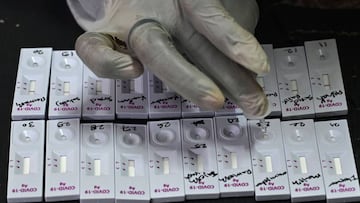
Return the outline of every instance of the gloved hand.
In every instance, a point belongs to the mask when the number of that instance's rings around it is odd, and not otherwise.
[[[240,106],[248,118],[262,118],[268,114],[268,104],[267,99],[261,88],[256,82],[254,73],[265,73],[269,71],[269,67],[266,55],[257,41],[252,34],[237,23],[238,22],[252,31],[256,25],[258,12],[255,0],[113,0],[102,1],[96,0],[68,0],[69,5],[79,24],[88,31],[77,39],[75,47],[79,56],[90,69],[100,77],[119,79],[129,79],[138,77],[143,71],[142,65],[152,72],[168,86],[179,94],[206,109],[220,109],[223,105],[225,96]],[[190,59],[192,63],[185,59],[182,54]],[[234,20],[229,11],[236,17]],[[225,10],[224,6],[230,9]]]

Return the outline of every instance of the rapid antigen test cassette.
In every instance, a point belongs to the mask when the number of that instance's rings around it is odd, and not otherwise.
[[[88,67],[84,66],[83,75],[83,89],[82,118],[86,120],[115,120],[115,80],[111,79],[97,77]]]
[[[219,189],[218,176],[216,152],[214,126],[212,118],[201,118],[197,119],[181,119],[182,133],[182,143],[185,184],[185,191],[186,199],[209,199],[218,198],[220,193]]]
[[[286,166],[281,126],[279,119],[269,119],[265,121],[265,128],[261,122],[254,120],[248,120],[250,140],[250,148],[251,152],[253,173],[255,188],[255,199],[259,201],[290,199],[290,190],[288,180],[288,174]]]
[[[314,97],[315,112],[317,117],[331,116],[338,115],[347,115],[347,105],[341,69],[338,55],[336,42],[335,39],[330,39],[326,40],[311,41],[305,42],[305,47],[310,76],[311,86]]]
[[[221,197],[252,196],[254,193],[254,189],[253,176],[250,152],[249,135],[248,137],[247,121],[244,116],[228,116],[224,117],[214,117],[215,127],[215,136],[217,156],[218,176]]]
[[[150,202],[149,168],[148,151],[149,138],[148,136],[147,125],[121,124],[116,124],[114,129],[115,131],[115,181],[116,192],[115,194],[116,202],[134,202],[138,203],[143,202]]]
[[[45,119],[45,115],[48,98],[48,88],[50,72],[51,57],[52,53],[52,48],[22,48],[20,54],[16,83],[13,102],[12,111],[12,119],[15,120],[38,119]]]
[[[315,128],[321,163],[324,178],[324,182],[326,193],[326,198],[328,203],[339,202],[360,202],[360,191],[358,177],[348,127],[347,120],[334,120],[332,121],[327,121],[315,122]]]
[[[81,124],[81,134],[80,157],[80,203],[91,203],[96,202],[113,203],[115,199],[115,185],[114,152],[114,146],[113,123],[90,123],[88,124]]]
[[[45,166],[45,200],[48,202],[74,200],[78,200],[80,196],[80,180],[79,175],[80,159],[80,119],[63,119],[59,120],[47,120],[47,126]]]
[[[149,136],[149,148],[148,146],[149,163],[150,195],[153,202],[159,202],[184,201],[185,198],[182,157],[181,143],[180,124],[179,120],[164,120],[160,121],[156,121],[148,122]]]
[[[125,80],[116,80],[116,114],[117,118],[121,119],[125,118],[125,119],[129,118],[138,119],[147,119],[148,117],[148,74],[146,70],[142,75],[137,78],[133,79]]]
[[[281,105],[283,119],[306,118],[311,118],[315,115],[314,108],[313,97],[311,89],[304,47],[299,46],[297,47],[279,48],[274,50],[275,62],[276,66]]]
[[[73,51],[53,51],[52,57],[51,74],[50,81],[49,104],[49,108],[48,115],[49,119],[72,118],[81,118],[82,106],[82,94],[83,68],[83,64],[81,60],[76,54],[76,52],[72,50]]]
[[[149,118],[153,119],[166,118],[181,118],[181,97],[176,93],[172,90],[164,83],[152,73],[148,71],[148,83],[149,89],[148,93],[149,103]]]
[[[270,72],[266,74],[259,74],[256,79],[258,83],[263,89],[264,93],[265,93],[269,103],[270,112],[271,112],[269,116],[275,117],[276,116],[281,116],[281,107],[279,91],[277,81],[276,67],[274,62],[274,58],[273,47],[271,44],[264,44],[262,46],[267,56],[270,67]]]
[[[286,121],[281,123],[284,141],[287,168],[292,202],[320,201],[325,199],[325,189],[323,181],[323,177],[321,167],[320,158],[318,152],[318,148],[315,133],[314,121],[310,119],[305,120],[300,120]]]
[[[13,121],[11,125],[10,148],[9,155],[8,182],[7,197],[8,202],[40,202],[43,198],[43,166],[45,131],[45,120],[28,120],[26,121]]]

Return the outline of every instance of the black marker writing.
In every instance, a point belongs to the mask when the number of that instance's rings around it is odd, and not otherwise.
[[[339,90],[340,91],[333,91],[329,94],[326,94],[322,96],[316,98],[316,99],[321,101],[322,105],[324,103],[326,103],[326,99],[329,98],[335,98],[340,95],[343,95],[343,91]]]
[[[60,105],[65,106],[69,104],[67,103],[75,103],[76,101],[80,101],[80,98],[78,97],[77,97],[63,101],[57,101],[55,102],[56,106],[62,106]]]
[[[336,181],[333,182],[329,184],[329,187],[333,185],[337,185],[336,184],[349,181],[350,182],[357,180],[359,179],[354,176],[356,175],[353,175],[349,178],[341,178],[340,180]]]
[[[161,104],[161,102],[163,102],[171,100],[176,100],[180,98],[179,96],[172,96],[172,97],[161,99],[155,100],[157,101],[152,101],[151,104],[156,104],[157,103]]]
[[[226,182],[232,179],[232,178],[240,176],[245,174],[249,175],[252,174],[252,171],[249,169],[238,173],[229,175],[219,179],[219,181]]]
[[[314,99],[313,98],[311,95],[304,97],[299,96],[301,95],[297,95],[284,99],[283,103],[286,104],[290,102],[293,102],[294,104],[294,106],[300,106],[300,104],[298,103],[303,102],[305,101],[308,100],[310,101]]]
[[[292,181],[292,184],[296,185],[295,184],[299,185],[305,182],[306,182],[311,179],[316,179],[321,177],[321,176],[319,173],[315,175],[311,175],[304,178],[301,178],[295,181]]]
[[[40,97],[42,98],[39,98],[31,100],[25,101],[20,103],[16,103],[16,106],[21,107],[25,106],[24,105],[33,103],[38,102],[42,102],[46,101],[46,98],[44,97]]]
[[[216,172],[212,171],[208,173],[204,172],[200,173],[201,172],[196,172],[189,174],[185,177],[185,179],[189,179],[187,180],[191,183],[199,183],[204,179],[208,177],[216,177],[218,174]]]
[[[123,103],[128,102],[130,104],[134,105],[135,104],[134,101],[140,99],[143,101],[147,99],[146,98],[145,96],[137,96],[137,97],[121,100],[118,101],[118,103]]]
[[[283,176],[287,174],[286,170],[285,172],[281,173],[279,173],[271,177],[269,177],[265,178],[262,182],[256,184],[256,188],[257,187],[261,185],[267,185],[268,181],[269,183],[270,181],[275,179],[281,176]]]

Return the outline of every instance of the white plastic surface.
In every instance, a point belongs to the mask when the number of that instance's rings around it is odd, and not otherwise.
[[[153,119],[164,118],[181,118],[181,97],[177,94],[168,88],[166,86],[164,83],[150,72],[146,72],[148,73],[148,85],[149,89],[148,93],[149,111],[149,118]]]
[[[279,48],[274,50],[275,63],[277,72],[278,86],[279,87],[282,115],[283,119],[308,118],[312,118],[315,116],[313,99],[314,100],[310,84],[309,74],[307,66],[305,53],[304,51],[304,47],[299,46],[297,47]]]
[[[229,99],[227,98],[225,98],[225,102],[223,108],[218,110],[215,112],[215,116],[226,116],[235,115],[239,115],[243,114],[243,112],[241,108]]]
[[[324,183],[326,191],[326,196],[327,202],[360,202],[360,191],[357,172],[347,122],[346,120],[334,120],[332,121],[327,121],[315,122],[316,135],[319,151],[324,179]]]
[[[219,188],[219,179],[217,167],[217,159],[213,119],[209,118],[200,118],[196,119],[181,119],[182,139],[182,145],[183,155],[185,191],[186,199],[209,199],[218,198],[220,193]]]
[[[181,105],[182,118],[187,118],[204,117],[212,117],[216,114],[212,111],[208,110],[204,110],[189,100],[184,98],[182,98]]]
[[[148,85],[148,75],[146,70],[141,76],[135,79],[129,80],[116,80],[116,116],[120,119],[124,118],[141,119],[148,119],[148,90],[149,92]]]
[[[268,60],[270,67],[270,72],[265,75],[258,75],[257,80],[260,85],[263,89],[268,99],[269,103],[269,107],[271,110],[271,112],[269,116],[280,116],[281,114],[281,107],[279,91],[278,86],[276,68],[274,60],[274,55],[273,46],[270,44],[264,44],[262,46],[266,54],[267,54]]]
[[[52,48],[22,48],[20,52],[19,62],[14,95],[11,115],[13,120],[40,119],[45,119],[46,106],[48,98],[48,88],[50,72],[51,57],[52,53]]]
[[[184,183],[181,145],[180,122],[177,120],[166,120],[162,121],[156,121],[148,122],[149,136],[149,149],[148,147],[149,162],[150,194],[152,202],[167,202],[184,201],[185,199]],[[168,165],[169,168],[164,169],[164,165]]]
[[[84,65],[83,76],[83,91],[82,114],[82,118],[86,120],[115,120],[115,80],[111,79],[100,78],[95,75],[89,68]]]
[[[27,121],[13,121],[11,124],[10,144],[8,174],[7,197],[8,202],[38,202],[42,201],[43,195],[43,164],[44,151],[45,129],[45,122],[42,120],[29,120]]]
[[[80,196],[80,181],[79,177],[80,173],[79,169],[80,167],[80,119],[63,119],[61,120],[47,120],[46,152],[45,183],[45,200],[48,202],[74,200],[78,200]]]
[[[81,136],[80,159],[80,203],[91,203],[96,202],[113,203],[115,200],[115,188],[114,153],[113,123],[94,123],[90,124],[81,124]]]
[[[335,39],[328,39],[330,40],[309,41],[305,43],[305,47],[307,56],[307,60],[309,68],[309,72],[311,81],[311,86],[314,97],[315,111],[317,117],[321,117],[339,115],[346,115],[348,111],[341,69],[338,54],[337,47]]]
[[[49,105],[49,109],[48,113],[49,119],[76,118],[81,118],[82,92],[83,70],[83,64],[80,58],[77,56],[75,51],[71,50],[64,51],[54,51],[52,57],[51,73],[50,82]]]
[[[134,202],[138,203],[143,202],[150,202],[149,167],[148,162],[148,149],[149,139],[146,125],[122,124],[115,124],[115,172],[116,202]]]
[[[250,196],[254,196],[254,188],[253,175],[251,161],[249,140],[246,117],[240,116],[228,116],[226,117],[218,117],[214,118],[215,124],[215,134],[217,157],[218,164],[217,164],[219,175],[218,174],[221,197]]]
[[[323,177],[315,132],[314,121],[310,119],[305,120],[298,120],[281,122],[284,141],[286,160],[287,158],[287,165],[291,194],[291,198],[292,202],[297,202],[316,201],[325,200],[325,189],[323,181]]]
[[[288,179],[288,174],[286,166],[281,126],[279,119],[268,119],[264,121],[267,126],[266,131],[263,131],[262,125],[259,121],[253,120],[248,120],[249,129],[250,143],[255,189],[255,199],[259,201],[277,200],[290,199],[290,191]]]

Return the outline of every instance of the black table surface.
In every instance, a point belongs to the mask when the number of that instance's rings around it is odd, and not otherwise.
[[[82,29],[76,24],[67,7],[65,1],[48,1],[42,0],[26,1],[12,0],[12,1],[0,1],[0,121],[0,173],[0,202],[6,202],[7,176],[9,141],[11,117],[10,116],[18,63],[20,48],[31,47],[52,47],[56,50],[74,49],[74,43],[78,35],[83,33]],[[333,38],[337,40],[339,53],[349,109],[349,114],[344,117],[348,119],[358,174],[360,171],[360,147],[359,125],[360,113],[360,73],[359,51],[360,45],[360,25],[358,21],[360,15],[360,11],[355,9],[341,10],[325,10],[300,8],[282,4],[280,0],[260,0],[261,17],[256,31],[256,35],[260,43],[268,43],[273,44],[275,48],[280,47],[303,45],[303,41]],[[246,198],[227,198],[216,200],[204,200],[195,202],[255,202],[254,197]]]

